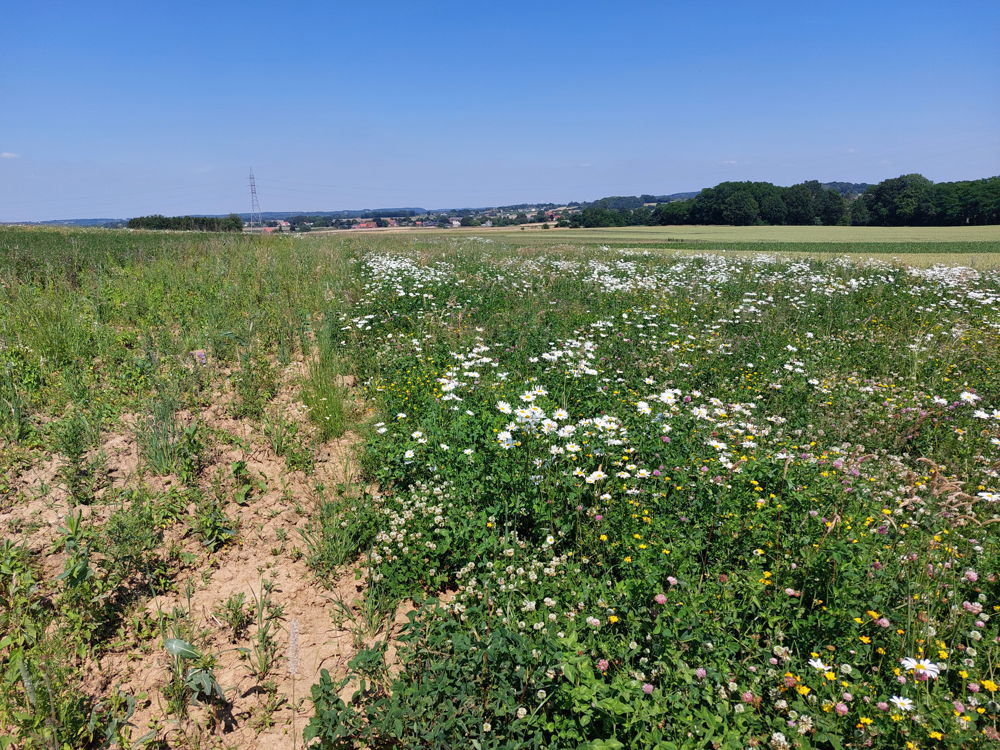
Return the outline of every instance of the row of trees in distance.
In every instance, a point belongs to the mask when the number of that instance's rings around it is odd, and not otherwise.
[[[144,229],[223,232],[243,232],[243,221],[237,214],[230,214],[224,217],[198,216],[181,216],[169,217],[161,215],[140,216],[128,220],[127,227],[131,229]]]
[[[620,200],[606,199],[589,204],[560,223],[565,226],[592,227],[638,225],[709,224],[744,225],[780,224],[795,225],[936,226],[1000,223],[1000,176],[970,181],[933,183],[918,173],[885,180],[856,194],[850,191],[850,184],[809,181],[788,187],[777,186],[767,182],[725,182],[700,192],[694,198],[628,209],[613,207]]]

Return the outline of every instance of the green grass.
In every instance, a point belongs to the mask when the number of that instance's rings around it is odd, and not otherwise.
[[[916,229],[663,227],[616,230],[443,231],[267,237],[0,228],[0,477],[15,477],[52,459],[69,497],[53,502],[66,527],[53,531],[57,570],[42,545],[0,544],[0,728],[17,747],[99,747],[105,732],[123,736],[133,705],[113,689],[94,697],[79,688],[113,643],[128,642],[130,614],[152,594],[178,586],[183,565],[208,570],[221,549],[255,541],[232,507],[269,491],[241,460],[212,473],[203,466],[213,452],[271,450],[293,468],[310,469],[316,443],[335,438],[372,413],[358,457],[364,486],[314,487],[288,504],[314,505],[301,552],[322,580],[337,580],[348,564],[363,572],[366,595],[359,608],[376,624],[402,601],[416,610],[390,666],[384,640],[357,653],[348,670],[362,688],[349,704],[340,699],[342,674],[322,677],[312,692],[316,712],[307,732],[322,747],[642,748],[779,746],[777,731],[807,747],[986,747],[1000,720],[993,689],[1000,680],[997,481],[1000,393],[997,273],[919,272],[902,266],[959,263],[986,268],[999,257],[997,228]],[[191,665],[175,658],[172,705],[179,714],[202,688],[220,716],[227,698],[213,689],[216,657],[189,617],[165,615],[142,646],[159,650],[169,635],[191,643]],[[140,468],[127,490],[111,483],[99,445],[108,432],[140,431]],[[280,638],[257,610],[254,670],[261,679],[272,673]],[[920,656],[948,665],[937,679],[920,680],[900,660]],[[35,501],[16,481],[3,480],[2,508]],[[184,483],[156,493],[140,481],[151,473],[177,475]],[[246,428],[240,436],[200,425],[205,411]],[[166,548],[170,526],[183,523],[193,545]],[[289,424],[288,400],[307,405],[312,423]],[[234,599],[225,641],[249,615]],[[917,711],[889,708],[893,695],[914,701]],[[891,265],[843,262],[844,256],[893,260]],[[361,384],[348,390],[341,377],[350,371]],[[281,374],[294,362],[300,380]]]
[[[397,234],[414,237],[487,237],[499,242],[543,247],[555,245],[580,246],[641,247],[645,248],[768,251],[780,248],[785,251],[798,251],[857,254],[906,254],[910,253],[959,254],[1000,253],[1000,226],[948,227],[892,227],[762,226],[758,227],[698,226],[635,227],[543,230],[533,226],[523,231],[506,228],[469,228],[442,230],[399,230]]]
[[[119,231],[0,228],[0,476],[0,508],[6,509],[63,490],[49,500],[61,515],[87,504],[106,505],[119,497],[108,476],[121,466],[108,464],[99,442],[112,432],[137,434],[140,463],[136,475],[123,477],[136,488],[106,526],[86,524],[66,549],[70,554],[64,574],[42,574],[48,548],[28,552],[14,544],[0,561],[0,623],[0,747],[13,738],[15,747],[101,747],[101,737],[129,736],[123,725],[135,705],[108,694],[94,697],[80,690],[85,662],[95,663],[115,643],[132,637],[126,623],[136,597],[173,587],[177,559],[210,561],[211,554],[238,535],[236,519],[227,518],[209,477],[202,477],[206,433],[196,421],[184,428],[177,413],[198,411],[225,397],[240,420],[260,423],[276,389],[276,370],[293,359],[308,360],[325,317],[336,316],[354,281],[345,271],[340,245],[300,243],[298,239]],[[156,523],[142,502],[142,474],[174,474],[192,489],[155,505]],[[187,519],[206,550],[200,555],[161,547],[162,528]],[[28,491],[15,478],[52,458],[56,464],[56,477]],[[293,461],[301,469],[312,465],[312,448],[302,439]],[[120,544],[106,544],[122,529],[130,529]],[[140,539],[134,528],[149,532],[149,539]],[[191,354],[203,352],[204,364]]]
[[[484,230],[513,241],[518,237],[539,232],[545,242],[557,241],[586,242],[612,241],[617,242],[722,242],[755,243],[765,242],[796,243],[914,243],[935,242],[956,243],[979,242],[1000,243],[1000,226],[944,227],[862,227],[820,226],[703,226],[681,225],[677,226],[566,229],[513,231],[506,229]],[[458,231],[473,233],[472,228]]]

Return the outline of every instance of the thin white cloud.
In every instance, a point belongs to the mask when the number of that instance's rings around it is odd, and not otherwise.
[[[735,166],[739,163],[735,160],[723,160],[718,163],[723,166]]]
[[[11,152],[0,152],[0,159],[14,159],[18,158],[18,154]]]

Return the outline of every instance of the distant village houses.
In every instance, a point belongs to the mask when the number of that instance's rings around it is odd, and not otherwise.
[[[264,233],[269,234],[279,232],[292,232],[292,226],[288,221],[282,220],[273,220],[268,222],[262,229]],[[244,225],[249,227],[249,224]]]

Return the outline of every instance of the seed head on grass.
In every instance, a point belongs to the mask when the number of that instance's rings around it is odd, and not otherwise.
[[[299,664],[299,625],[296,617],[291,623],[288,649],[287,654],[287,666],[288,674],[293,677],[298,676]]]

